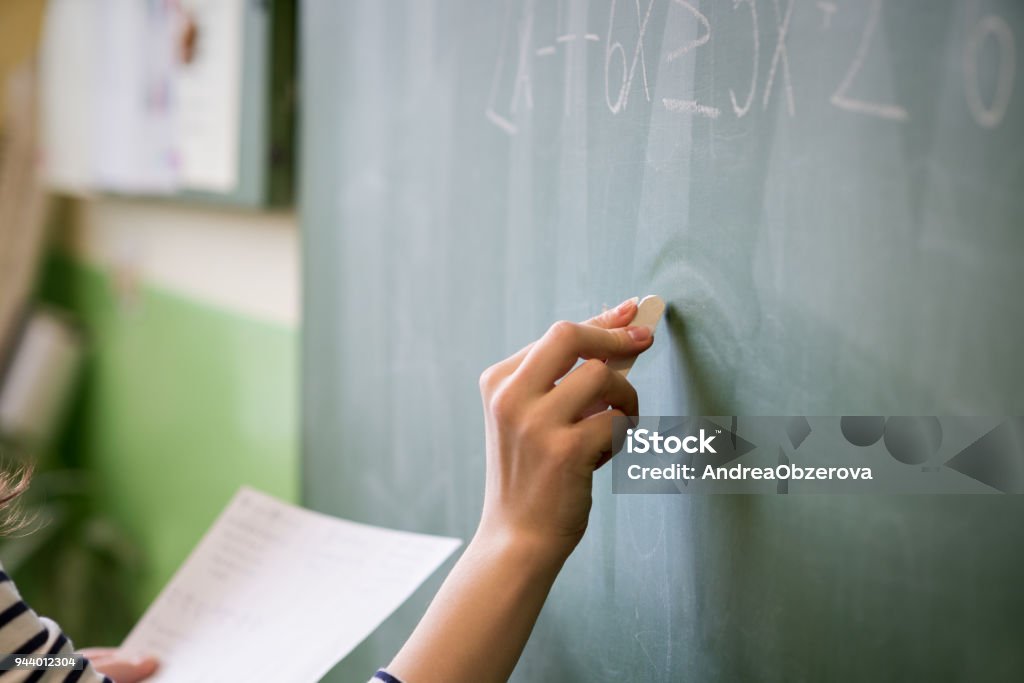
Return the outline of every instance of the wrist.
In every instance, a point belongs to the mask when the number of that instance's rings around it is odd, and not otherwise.
[[[467,548],[466,554],[475,556],[486,561],[495,561],[507,566],[514,566],[538,579],[549,577],[553,580],[574,548],[576,543],[563,543],[527,532],[499,527],[482,522]]]

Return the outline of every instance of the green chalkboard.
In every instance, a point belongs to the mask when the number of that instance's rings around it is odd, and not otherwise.
[[[356,1],[309,0],[301,6],[302,120],[302,214],[305,248],[303,415],[305,502],[358,521],[470,537],[480,510],[484,464],[477,377],[482,369],[542,333],[556,318],[580,319],[634,294],[660,293],[670,305],[665,326],[631,375],[646,415],[1016,415],[1024,413],[1024,4],[1016,2],[742,0]],[[1023,500],[1015,496],[615,496],[608,471],[597,476],[591,530],[559,579],[515,676],[516,681],[626,681],[1019,680],[1024,670]],[[398,649],[440,581],[432,581],[338,668],[331,681],[362,681]]]

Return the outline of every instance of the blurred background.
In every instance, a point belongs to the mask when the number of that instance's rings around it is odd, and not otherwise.
[[[294,116],[294,3],[233,0],[3,0],[0,6],[0,368],[0,453],[9,461],[35,464],[34,484],[22,504],[28,524],[0,540],[0,558],[35,609],[56,619],[81,644],[117,644],[240,484],[249,484],[288,500],[298,497],[298,459],[296,403],[299,284],[298,226],[292,208]]]

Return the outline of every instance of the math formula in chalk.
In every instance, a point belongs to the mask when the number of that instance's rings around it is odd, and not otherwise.
[[[887,27],[886,1],[842,2],[835,0],[728,0],[715,6],[715,13],[705,14],[697,0],[610,0],[607,14],[581,1],[563,0],[542,6],[532,0],[517,0],[508,5],[485,110],[487,121],[512,136],[540,109],[534,84],[557,77],[563,80],[561,111],[568,117],[578,108],[592,109],[600,101],[612,117],[622,113],[638,100],[679,115],[717,119],[728,116],[739,119],[768,109],[780,97],[778,105],[791,118],[799,115],[801,102],[816,99],[845,114],[877,118],[899,124],[915,118],[897,87],[879,88],[863,75],[867,64],[882,58],[886,40],[907,27]],[[1006,19],[995,12],[977,6],[958,17],[953,29],[959,33],[957,68],[961,75],[964,106],[977,126],[990,130],[1003,124],[1013,103],[1017,57],[1015,32]],[[791,45],[798,40],[834,48],[834,58],[820,69],[834,71],[828,84],[801,84],[793,75]],[[715,40],[728,41],[730,71],[726,84],[699,88],[694,74],[701,51],[712,49]],[[603,83],[580,88],[594,59],[600,62]],[[655,77],[663,81],[659,96],[655,94]],[[930,41],[938,60],[940,41]],[[537,93],[551,93],[547,88],[537,88]]]

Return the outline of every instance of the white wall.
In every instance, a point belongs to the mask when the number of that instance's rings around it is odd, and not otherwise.
[[[300,320],[300,257],[297,218],[294,212],[259,213],[156,201],[110,198],[76,199],[75,217],[63,238],[71,252],[86,263],[114,272],[116,282],[148,284],[230,312],[295,328]]]

